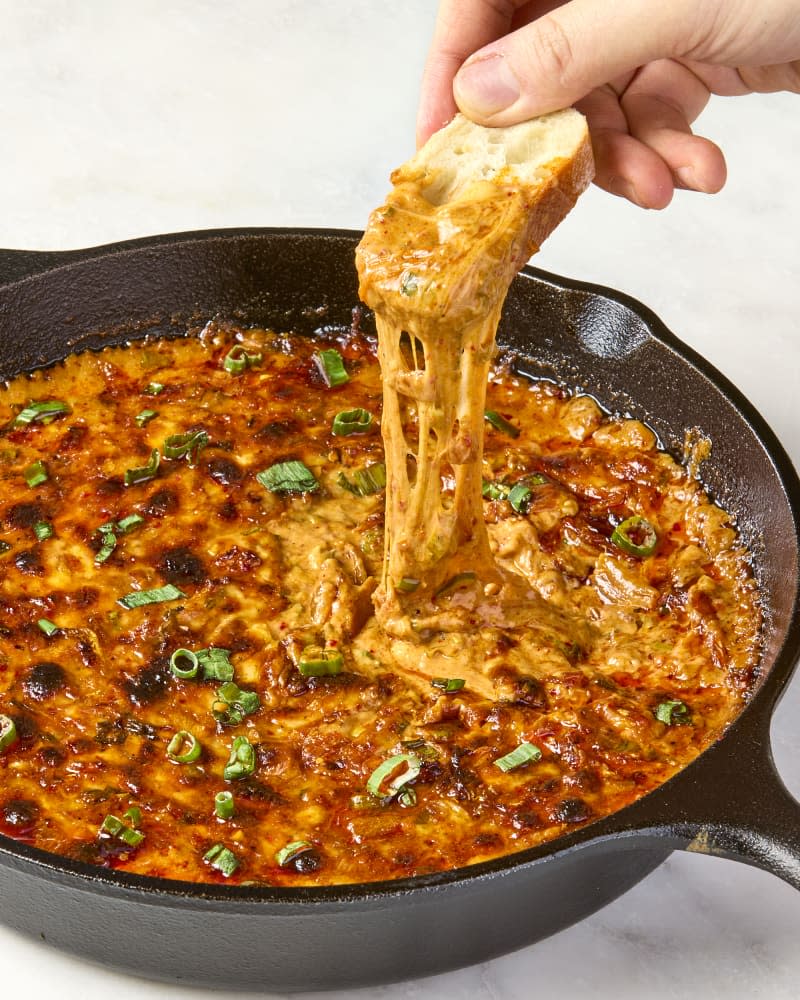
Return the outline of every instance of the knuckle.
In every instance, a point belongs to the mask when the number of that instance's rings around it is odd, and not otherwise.
[[[574,74],[574,52],[570,35],[562,23],[556,17],[550,16],[541,19],[538,26],[539,30],[533,34],[531,41],[531,62],[550,84],[554,84],[560,87],[567,87]]]

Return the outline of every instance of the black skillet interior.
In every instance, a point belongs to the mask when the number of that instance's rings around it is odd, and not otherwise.
[[[767,733],[770,712],[790,676],[800,645],[798,613],[798,548],[800,485],[784,451],[758,415],[727,381],[670,334],[650,311],[623,295],[527,269],[511,288],[499,334],[499,343],[519,352],[519,369],[591,392],[607,409],[644,419],[671,452],[681,456],[686,429],[696,427],[714,443],[702,476],[715,498],[736,516],[765,598],[764,681],[750,706],[728,734],[680,776],[628,809],[540,849],[444,876],[375,886],[296,891],[197,887],[87,869],[0,838],[0,889],[17,915],[8,922],[72,950],[150,975],[199,983],[280,989],[310,989],[384,981],[456,967],[531,942],[593,911],[640,879],[676,845],[724,853],[770,868],[800,887],[800,808],[784,790],[771,765]],[[0,252],[0,379],[55,362],[70,352],[155,335],[179,336],[192,324],[219,314],[266,326],[308,332],[351,324],[357,300],[353,253],[359,234],[346,232],[245,230],[174,235],[67,254]],[[203,944],[211,927],[239,957],[239,978],[232,984]],[[116,948],[106,929],[125,919],[136,932]],[[343,963],[340,952],[355,935],[364,942],[360,959]],[[543,891],[548,896],[549,917],[530,911],[530,900]],[[179,923],[183,953],[165,942]]]

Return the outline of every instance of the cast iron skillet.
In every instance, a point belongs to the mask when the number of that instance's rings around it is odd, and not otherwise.
[[[677,848],[723,855],[768,869],[800,889],[800,808],[776,774],[769,746],[769,720],[800,651],[798,547],[800,484],[782,447],[754,409],[727,380],[672,335],[649,310],[620,293],[527,269],[512,285],[501,326],[500,343],[521,352],[520,370],[582,387],[614,411],[627,412],[649,423],[666,447],[680,455],[686,428],[699,427],[714,443],[702,475],[714,496],[735,515],[754,562],[765,605],[763,681],[745,711],[720,740],[684,771],[631,807],[536,849],[457,871],[379,884],[293,889],[197,885],[108,871],[66,860],[0,836],[0,892],[3,921],[76,954],[146,976],[190,984],[287,991],[366,985],[429,974],[481,961],[538,940],[589,914],[632,887]],[[221,315],[303,332],[348,323],[357,300],[353,253],[359,234],[339,231],[242,230],[180,234],[67,253],[0,252],[0,379],[62,359],[68,352],[124,342],[153,334],[180,335],[188,318]]]

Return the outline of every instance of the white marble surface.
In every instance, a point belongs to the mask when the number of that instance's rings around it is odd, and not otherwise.
[[[224,226],[287,225],[360,227],[386,190],[388,171],[411,152],[418,79],[434,13],[433,0],[410,0],[395,6],[363,0],[140,0],[134,5],[107,0],[0,0],[0,247],[73,248],[153,233]],[[535,261],[542,268],[617,287],[648,303],[676,333],[724,371],[758,407],[800,465],[800,351],[797,169],[800,150],[800,96],[715,100],[702,118],[703,129],[727,150],[730,178],[724,193],[712,198],[681,192],[665,213],[645,213],[593,189]],[[532,996],[642,998],[763,998],[791,1000],[800,996],[800,895],[770,875],[731,862],[678,853],[637,888],[597,915],[532,948],[458,973],[358,993],[386,1000],[525,1000]],[[200,997],[202,992],[155,985],[89,966],[0,928],[0,959],[4,995],[98,998]],[[800,795],[800,682],[795,681],[776,715],[773,732],[778,767],[792,790]]]

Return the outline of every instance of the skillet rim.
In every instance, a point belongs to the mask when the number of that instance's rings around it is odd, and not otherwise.
[[[662,812],[676,783],[699,773],[710,752],[727,743],[733,746],[753,726],[766,738],[772,714],[788,684],[800,656],[800,567],[794,583],[794,595],[788,624],[774,662],[738,716],[697,758],[655,789],[621,809],[538,846],[468,866],[402,879],[312,887],[246,886],[182,881],[107,869],[66,858],[0,834],[0,863],[10,867],[32,866],[59,880],[77,880],[76,888],[120,896],[137,896],[140,902],[153,905],[171,904],[235,912],[292,908],[298,910],[352,909],[355,903],[370,907],[379,902],[512,875],[516,869],[552,861],[591,845],[640,833],[643,828],[639,819],[634,826],[626,822],[635,812],[653,813],[651,825],[668,835],[670,818]],[[738,388],[710,362],[674,334],[650,308],[631,295],[596,283],[567,277],[526,265],[513,281],[538,281],[560,292],[576,291],[621,305],[640,319],[650,339],[669,349],[683,364],[698,371],[741,414],[772,464],[786,497],[795,529],[794,545],[797,549],[800,535],[800,479],[786,451],[763,417]],[[137,238],[84,249],[63,251],[0,250],[0,292],[66,267],[79,266],[107,257],[180,244],[200,243],[215,239],[235,241],[255,237],[313,238],[358,241],[363,233],[350,229],[302,227],[249,227],[190,231]],[[10,266],[11,278],[2,278],[3,262]],[[769,756],[768,738],[762,752]]]

